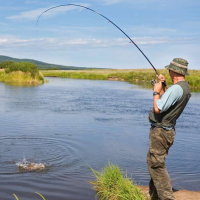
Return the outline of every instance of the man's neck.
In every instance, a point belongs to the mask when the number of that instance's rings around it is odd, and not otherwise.
[[[173,82],[175,84],[181,81],[185,81],[185,77],[174,77]]]

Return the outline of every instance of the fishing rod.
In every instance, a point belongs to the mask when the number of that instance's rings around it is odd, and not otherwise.
[[[49,11],[50,10],[60,7],[70,6],[74,6],[84,8],[93,12],[99,15],[105,19],[109,22],[111,23],[118,29],[130,40],[132,44],[134,44],[137,48],[142,54],[146,59],[154,70],[157,75],[159,76],[159,74],[155,67],[153,65],[148,58],[144,53],[132,39],[118,26],[113,22],[109,19],[100,13],[99,13],[96,11],[85,6],[77,4],[62,4],[64,5],[60,5],[52,7],[46,10],[40,14],[37,20],[36,25],[38,24],[39,20],[43,14]],[[166,83],[163,84],[166,86]]]

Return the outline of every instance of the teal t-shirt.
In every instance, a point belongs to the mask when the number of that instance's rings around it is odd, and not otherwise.
[[[158,99],[156,103],[157,103],[157,107],[158,107],[161,113],[166,111],[172,106],[179,100],[180,100],[183,94],[183,90],[181,86],[179,85],[173,85],[160,97],[162,98]]]
[[[158,107],[161,113],[166,111],[172,106],[179,100],[180,100],[183,94],[183,90],[181,86],[179,85],[173,85],[160,97],[162,98],[158,99],[156,103],[157,103],[157,107]],[[170,130],[174,127],[162,127],[167,130]],[[149,122],[155,126],[157,125],[152,122]]]

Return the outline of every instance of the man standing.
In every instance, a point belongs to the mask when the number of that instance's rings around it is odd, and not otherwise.
[[[164,91],[162,82],[166,81],[163,75],[157,75],[159,82],[154,85],[153,102],[153,110],[151,110],[149,115],[149,119],[151,126],[149,137],[149,151],[147,157],[148,168],[151,178],[149,185],[149,192],[152,200],[175,200],[173,193],[172,188],[171,182],[167,171],[165,165],[165,159],[168,153],[169,148],[172,146],[174,140],[175,134],[175,129],[176,121],[183,111],[191,96],[191,94],[188,82],[185,81],[185,75],[189,75],[187,71],[188,62],[185,60],[180,58],[176,58],[165,68],[170,71],[168,72],[172,80],[173,84],[168,90]]]

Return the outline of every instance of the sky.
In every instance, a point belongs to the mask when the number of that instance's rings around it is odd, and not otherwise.
[[[152,68],[146,59],[140,52],[123,33],[105,19],[99,15],[86,9],[74,6],[67,6],[53,9],[42,15],[37,25],[36,24],[38,16],[44,11],[54,6],[68,4],[77,4],[88,7],[107,17],[124,31],[141,49],[156,68],[161,69],[170,63],[175,58],[185,58],[189,63],[188,69],[200,69],[200,0],[194,0],[123,0],[53,0],[0,0],[0,54],[17,58],[25,58],[38,60],[49,63],[82,67],[126,69]]]

